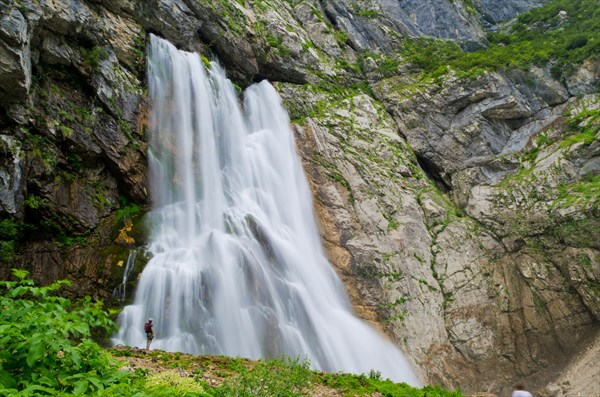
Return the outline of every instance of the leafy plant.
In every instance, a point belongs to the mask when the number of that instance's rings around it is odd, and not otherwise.
[[[91,49],[81,48],[83,59],[83,65],[95,72],[99,72],[101,62],[108,58],[109,54],[107,50],[99,46],[95,46]]]
[[[0,262],[9,262],[14,259],[15,251],[15,242],[13,241],[6,241],[0,240]]]
[[[341,391],[343,396],[369,396],[377,394],[389,397],[464,397],[459,391],[447,391],[435,386],[426,386],[421,389],[414,388],[405,383],[395,383],[388,379],[381,381],[381,374],[376,371],[371,370],[368,375],[364,374],[357,375],[353,374],[320,374],[320,380],[323,384],[337,389]]]
[[[43,206],[48,204],[48,199],[44,198],[31,194],[32,195],[28,195],[24,202],[26,206],[32,209],[38,209]]]
[[[137,204],[132,202],[125,196],[120,196],[119,201],[121,208],[116,211],[116,216],[119,221],[132,218],[140,212],[140,206]]]
[[[118,370],[118,366],[92,339],[92,330],[108,332],[114,331],[116,327],[102,307],[102,302],[92,302],[89,297],[79,302],[74,303],[67,299],[55,295],[61,286],[71,284],[65,280],[43,287],[36,287],[32,280],[27,279],[28,271],[14,269],[13,274],[18,281],[0,281],[0,305],[2,309],[0,313],[0,395],[21,396],[64,395],[114,395],[116,390],[127,390],[132,391],[130,385],[135,379],[130,373]]]
[[[12,240],[18,237],[19,233],[19,223],[13,219],[8,218],[0,220],[0,239],[5,240]]]
[[[145,387],[150,391],[156,393],[157,396],[172,396],[210,397],[210,394],[206,393],[202,385],[191,378],[181,376],[179,372],[174,370],[169,370],[147,376]],[[168,391],[164,390],[167,388],[171,390]]]
[[[283,356],[275,359],[263,359],[256,365],[252,369],[248,369],[244,366],[238,366],[239,376],[225,383],[220,387],[214,390],[214,397],[269,397],[273,396],[288,397],[296,397],[305,396],[304,391],[307,387],[311,374],[309,367],[310,364],[308,360],[301,361],[298,357],[294,359],[287,356]]]

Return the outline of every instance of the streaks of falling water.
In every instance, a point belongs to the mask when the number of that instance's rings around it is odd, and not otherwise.
[[[256,358],[283,354],[308,358],[315,369],[361,373],[377,369],[383,376],[417,385],[418,380],[399,350],[353,314],[345,290],[324,255],[314,217],[310,191],[297,154],[287,115],[274,88],[266,81],[250,86],[244,94],[243,113],[236,91],[219,66],[213,62],[208,72],[197,54],[180,51],[166,41],[152,35],[148,63],[149,92],[152,102],[150,121],[151,138],[149,151],[151,189],[154,205],[152,213],[153,233],[148,250],[152,257],[141,275],[134,304],[126,307],[119,318],[120,331],[113,342],[142,346],[144,342],[143,324],[147,317],[153,317],[157,336],[152,347],[166,350]]]
[[[134,249],[130,253],[127,260],[123,274],[122,283],[114,289],[112,296],[121,302],[124,302],[127,296],[127,292],[126,290],[129,276],[134,266],[138,251]]]

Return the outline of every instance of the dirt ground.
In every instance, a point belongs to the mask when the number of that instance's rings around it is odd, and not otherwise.
[[[540,392],[540,396],[555,397],[600,397],[600,331],[598,333],[587,348],[577,356],[559,376],[556,381],[547,386]]]

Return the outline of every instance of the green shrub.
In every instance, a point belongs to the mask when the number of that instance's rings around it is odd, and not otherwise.
[[[102,307],[102,302],[92,302],[89,297],[77,303],[54,295],[57,290],[69,282],[60,281],[44,287],[35,287],[33,281],[26,279],[28,273],[23,270],[12,270],[18,281],[0,281],[0,372],[0,395],[21,396],[66,395],[115,395],[119,391],[132,392],[124,395],[134,395],[135,391],[130,387],[134,379],[130,373],[119,371],[117,366],[92,339],[92,329],[107,332],[117,329]]]
[[[48,204],[48,200],[45,198],[40,197],[32,194],[30,194],[25,198],[24,203],[26,206],[32,209],[38,209]]]
[[[13,219],[6,218],[8,219],[0,219],[0,239],[5,240],[12,240],[18,237],[19,233],[19,223]]]
[[[17,244],[20,237],[20,223],[13,219],[8,218],[0,220],[0,262],[9,262],[14,259]]]
[[[220,387],[214,390],[214,397],[270,397],[274,396],[285,397],[297,397],[304,396],[311,374],[308,360],[300,361],[298,358],[294,359],[284,356],[273,359],[264,359],[258,362],[251,370],[241,365],[237,368],[239,372],[239,376],[230,381],[226,382]]]
[[[125,196],[120,196],[119,201],[121,208],[116,211],[117,220],[121,221],[127,219],[129,219],[137,215],[140,211],[140,206],[137,204],[132,202]]]
[[[95,46],[91,49],[82,48],[81,50],[83,58],[83,65],[95,72],[99,72],[101,62],[107,59],[109,55],[108,51],[102,47],[98,46]]]
[[[4,241],[0,240],[0,262],[9,262],[14,259],[15,251],[15,243],[12,241]]]
[[[146,380],[146,388],[160,397],[169,396],[211,397],[205,391],[201,384],[197,382],[192,378],[181,376],[178,371],[172,370],[168,370],[148,376]],[[170,388],[169,392],[165,391]]]
[[[567,42],[566,49],[569,50],[573,50],[582,47],[586,45],[588,41],[588,37],[587,37],[583,35],[578,35],[569,39],[568,44]]]
[[[450,391],[444,390],[436,386],[426,386],[421,389],[413,387],[405,383],[395,383],[389,379],[381,380],[381,374],[376,371],[371,370],[368,374],[362,374],[358,375],[352,374],[321,374],[320,378],[320,382],[325,385],[332,387],[342,392],[344,396],[361,396],[382,395],[388,397],[464,397],[459,391]]]

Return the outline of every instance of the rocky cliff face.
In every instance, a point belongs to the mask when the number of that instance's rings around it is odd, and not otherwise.
[[[466,49],[486,46],[485,29],[541,3],[537,1],[352,1],[219,1],[174,0],[131,1],[0,0],[0,149],[2,275],[6,277],[11,266],[27,267],[41,280],[69,277],[77,282],[72,291],[107,298],[120,279],[120,266],[134,240],[116,237],[137,204],[146,204],[145,111],[145,39],[151,31],[184,48],[218,59],[241,86],[266,77],[276,85],[292,115],[300,154],[313,187],[317,215],[330,259],[347,285],[357,312],[389,335],[415,364],[424,381],[470,390],[504,392],[515,380],[527,378],[533,386],[541,386],[597,331],[600,318],[600,223],[599,218],[598,61],[592,59],[577,65],[559,82],[547,66],[466,76],[453,70],[436,79],[422,79],[418,67],[401,59],[390,67],[385,57],[403,49],[406,37],[425,35],[456,40]]]

